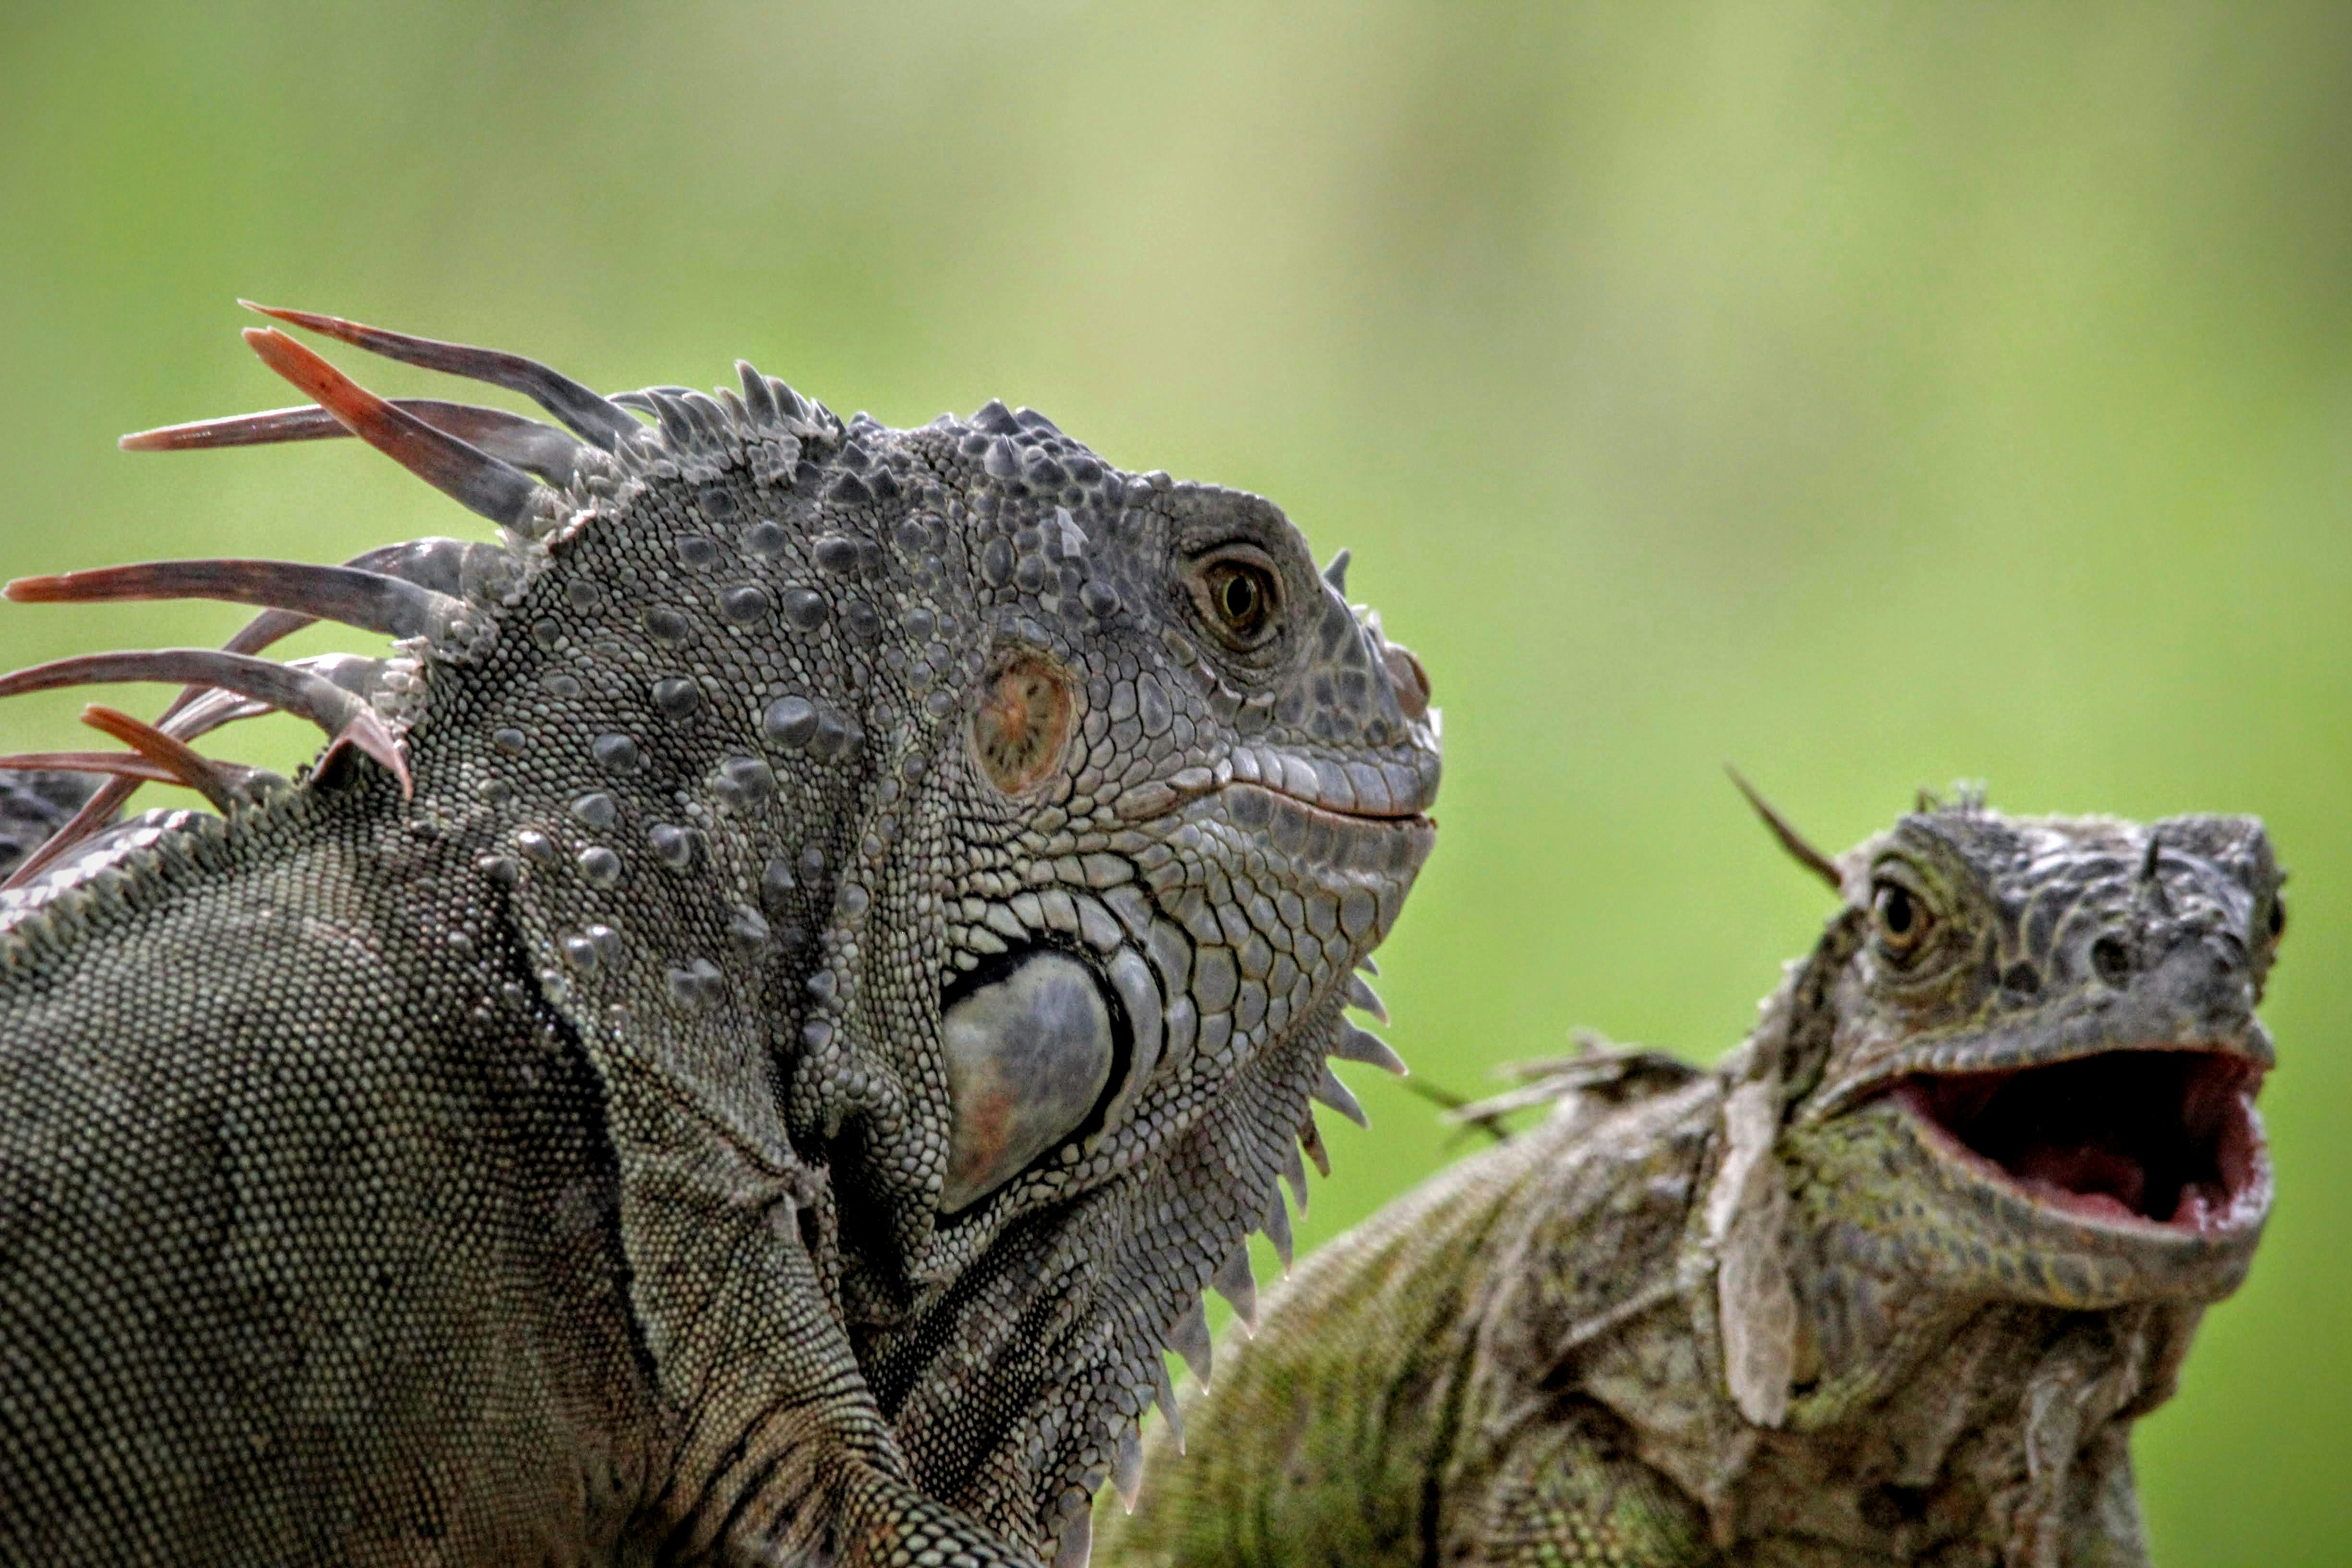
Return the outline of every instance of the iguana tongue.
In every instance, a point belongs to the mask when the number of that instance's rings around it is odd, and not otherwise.
[[[2138,1160],[2113,1150],[2088,1145],[2065,1145],[2053,1142],[2032,1145],[2004,1162],[2005,1168],[2022,1186],[2051,1205],[2099,1218],[2126,1219],[2141,1215],[2147,1178],[2146,1168]]]

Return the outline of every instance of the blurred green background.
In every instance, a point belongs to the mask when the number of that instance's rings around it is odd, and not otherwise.
[[[326,559],[471,520],[352,444],[170,458],[117,454],[117,431],[294,401],[236,342],[238,293],[533,353],[603,387],[720,380],[740,353],[834,405],[904,425],[999,395],[1040,406],[1109,458],[1270,494],[1425,658],[1447,719],[1441,847],[1382,962],[1397,1044],[1430,1081],[1475,1092],[1495,1063],[1559,1050],[1572,1024],[1712,1057],[1818,929],[1825,896],[1766,843],[1719,772],[1734,759],[1817,839],[1842,847],[1889,820],[1920,784],[1981,776],[2005,808],[2263,814],[2293,870],[2294,924],[2268,1010],[2284,1058],[2266,1095],[2283,1194],[2252,1283],[2211,1316],[2175,1402],[2142,1426],[2137,1447],[2157,1558],[2167,1564],[2340,1563],[2352,1553],[2352,1062],[2342,1037],[2352,976],[2352,9],[2336,6],[1184,6],[1152,15],[1070,4],[806,7],[752,5],[6,6],[0,67],[0,574],[215,552]],[[1302,1241],[1329,1237],[1450,1157],[1428,1107],[1382,1080],[1361,1084],[1376,1131],[1341,1128]],[[199,607],[6,611],[0,652],[11,665],[110,645],[217,640],[239,613]],[[12,745],[75,744],[77,696],[12,705]],[[236,737],[230,751],[290,767],[314,742],[289,725]],[[345,353],[382,390],[425,392],[428,377]]]

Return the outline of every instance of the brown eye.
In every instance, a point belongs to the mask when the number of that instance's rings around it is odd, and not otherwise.
[[[1271,625],[1277,593],[1272,574],[1264,567],[1247,561],[1222,560],[1211,563],[1202,574],[1202,584],[1207,611],[1219,633],[1236,645],[1246,646],[1261,638]]]
[[[1922,943],[1933,921],[1919,900],[1906,888],[1892,881],[1881,881],[1873,893],[1873,910],[1879,942],[1892,956],[1906,958]]]

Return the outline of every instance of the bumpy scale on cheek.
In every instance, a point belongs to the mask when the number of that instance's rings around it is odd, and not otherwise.
[[[1067,679],[1056,664],[1040,655],[1024,654],[998,672],[971,723],[972,748],[985,775],[1005,795],[1017,795],[1031,789],[1059,766],[1072,730],[1074,702]]]

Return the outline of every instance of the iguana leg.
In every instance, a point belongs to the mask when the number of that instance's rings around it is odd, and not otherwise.
[[[667,1556],[746,1565],[829,1559],[845,1568],[908,1568],[915,1563],[1027,1564],[1035,1560],[972,1521],[925,1497],[910,1481],[895,1436],[875,1405],[801,1237],[801,1208],[817,1196],[806,1170],[774,1168],[730,1142],[654,1075],[625,1067],[610,1079],[613,1135],[621,1167],[621,1231],[630,1256],[632,1300],[678,1436],[659,1507]]]

